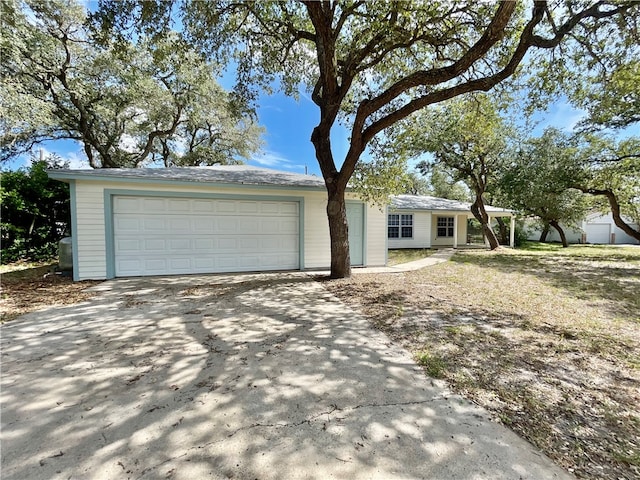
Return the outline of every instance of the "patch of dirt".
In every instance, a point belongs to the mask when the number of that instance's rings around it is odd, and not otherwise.
[[[416,360],[430,375],[445,379],[454,390],[486,408],[500,421],[536,445],[557,463],[581,479],[640,479],[640,322],[637,317],[636,294],[640,293],[640,261],[598,262],[598,275],[580,275],[579,282],[570,282],[572,262],[530,261],[509,253],[479,261],[476,254],[459,254],[450,262],[418,271],[399,274],[355,275],[350,279],[327,281],[325,287],[341,299],[361,310],[377,328],[413,353]],[[620,288],[632,289],[621,297]]]
[[[98,281],[90,281],[74,282],[70,276],[65,276],[55,273],[53,263],[39,266],[2,273],[0,280],[0,322],[4,323],[25,314],[45,308],[57,305],[68,305],[84,301],[95,294],[84,291],[89,287],[102,283]]]

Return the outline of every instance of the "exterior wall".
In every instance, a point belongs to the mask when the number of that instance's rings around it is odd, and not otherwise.
[[[637,240],[627,234],[615,225],[611,213],[604,215],[589,215],[579,228],[568,227],[561,224],[569,243],[574,244],[585,243],[596,243],[592,240],[596,238],[596,229],[601,227],[606,224],[609,228],[608,243],[611,243],[611,233],[615,237],[614,239],[616,244],[640,244]],[[527,239],[537,241],[540,239],[541,230],[531,223],[527,225]],[[547,242],[560,242],[559,236],[556,230],[551,228],[547,237]],[[634,228],[639,228],[638,225],[630,224]]]
[[[589,215],[584,223],[583,221],[583,229],[584,229],[587,243],[593,243],[590,239],[590,230],[589,226],[593,224],[609,224],[609,242],[612,243],[611,233],[615,244],[639,244],[640,242],[627,234],[615,224],[611,213],[604,215]],[[634,230],[639,228],[638,224],[633,224],[629,222],[629,219],[625,219]]]
[[[466,244],[467,238],[467,221],[468,217],[466,213],[461,215],[459,212],[438,212],[432,214],[431,229],[432,234],[431,241],[431,246],[453,246],[454,242],[452,237],[437,237],[437,217],[456,217],[457,229],[457,245],[462,245]]]
[[[413,238],[388,238],[388,249],[417,248],[431,248],[431,230],[432,232],[431,212],[422,211],[400,210],[389,210],[388,214],[413,214],[414,225],[413,226]],[[388,236],[387,225],[387,221],[385,217],[384,226],[384,230],[380,238],[384,239]]]
[[[577,244],[582,242],[582,231],[573,227],[569,227],[565,225],[561,224],[560,225],[564,232],[569,244]],[[527,240],[539,241],[542,232],[540,228],[531,224],[526,225],[527,233]],[[547,242],[562,242],[558,233],[553,227],[551,227],[547,236]]]
[[[326,192],[319,190],[289,189],[273,187],[244,187],[206,184],[162,183],[150,183],[142,181],[117,181],[109,182],[85,180],[73,180],[72,190],[75,201],[73,224],[74,250],[74,280],[97,279],[104,279],[109,276],[108,253],[109,223],[104,223],[110,209],[105,203],[105,190],[115,194],[118,189],[128,193],[135,192],[142,193],[146,192],[180,194],[186,197],[190,195],[220,195],[291,198],[293,200],[303,200],[303,208],[300,222],[302,227],[301,263],[302,268],[327,268],[330,264],[330,242],[328,224],[326,213]],[[386,261],[386,252],[384,239],[386,234],[386,215],[378,209],[369,207],[365,211],[365,226],[367,234],[365,249],[366,265],[384,265]]]
[[[387,262],[387,243],[386,239],[387,231],[387,217],[386,210],[381,210],[378,206],[365,205],[365,227],[366,237],[364,257],[366,266],[384,266]],[[327,222],[326,213],[324,216],[325,222]]]

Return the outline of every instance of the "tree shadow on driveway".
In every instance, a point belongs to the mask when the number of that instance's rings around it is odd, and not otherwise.
[[[303,273],[119,279],[99,285],[97,296],[85,303],[33,313],[2,326],[2,479],[73,478],[217,478],[276,479],[305,478],[561,478],[565,474],[512,432],[488,420],[486,413],[425,378],[405,351],[390,344],[387,338]]]

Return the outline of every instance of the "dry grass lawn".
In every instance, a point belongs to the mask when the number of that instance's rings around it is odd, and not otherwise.
[[[345,301],[357,306],[376,326],[410,350],[429,375],[446,380],[455,390],[490,410],[496,418],[535,444],[559,464],[580,478],[601,479],[638,479],[640,473],[640,248],[578,246],[562,249],[554,245],[534,244],[523,250],[460,251],[448,262],[418,271],[399,274],[359,274],[350,279],[326,282],[327,288]]]
[[[91,294],[83,292],[86,288],[101,282],[93,281],[73,282],[71,277],[54,274],[55,263],[17,263],[10,265],[3,265],[0,270],[0,324],[9,321],[21,315],[51,306],[73,304],[89,298]]]

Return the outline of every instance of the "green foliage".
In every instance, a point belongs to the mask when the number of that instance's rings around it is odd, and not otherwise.
[[[406,162],[400,157],[393,158],[389,157],[385,158],[379,158],[365,163],[363,162],[359,163],[350,181],[350,185],[362,200],[377,205],[382,209],[388,205],[390,196],[400,193],[405,190],[412,184],[412,180],[407,171]]]
[[[433,354],[429,352],[423,351],[416,354],[416,359],[417,363],[425,368],[426,373],[430,376],[434,378],[440,379],[445,378],[447,366],[445,361],[440,357]]]
[[[377,1],[311,2],[283,1],[275,2],[229,1],[207,2],[185,0],[180,4],[181,21],[190,37],[218,60],[234,60],[238,80],[236,90],[243,98],[254,100],[260,87],[269,91],[278,79],[286,94],[297,96],[302,86],[319,109],[319,122],[310,135],[332,207],[328,211],[332,248],[331,277],[349,276],[348,237],[344,216],[345,190],[353,175],[371,178],[375,184],[368,190],[377,196],[384,184],[365,165],[356,172],[362,156],[375,139],[383,135],[393,138],[402,127],[420,130],[422,123],[414,117],[412,126],[399,123],[425,108],[475,92],[487,91],[516,74],[528,51],[533,49],[554,50],[577,29],[586,44],[602,37],[617,38],[616,20],[634,11],[635,3],[605,1],[592,5],[579,1],[526,4],[522,2],[387,2]],[[103,0],[97,18],[109,30],[138,24],[143,32],[166,30],[175,8],[174,2],[146,2]],[[331,130],[337,121],[342,121],[350,130],[350,145],[344,158],[335,160],[331,146]],[[395,162],[386,158],[379,163],[384,168]],[[487,140],[500,141],[498,136]]]
[[[470,189],[461,180],[456,180],[457,176],[455,170],[453,172],[443,164],[431,164],[425,163],[421,164],[423,171],[429,172],[430,195],[437,197],[467,202],[472,201]]]
[[[46,168],[63,168],[67,166],[54,156],[42,161],[33,158],[30,168],[13,171],[3,171],[1,175],[0,194],[2,255],[1,260],[3,264],[19,260],[30,260],[37,261],[53,259],[57,256],[58,242],[69,230],[70,221],[69,188],[67,184],[49,179]]]
[[[36,143],[53,139],[71,139],[81,143],[91,167],[136,167],[161,162],[165,165],[193,165],[236,162],[254,152],[260,145],[261,130],[254,124],[249,109],[222,89],[214,80],[220,69],[206,60],[172,31],[161,37],[138,36],[135,41],[99,43],[86,24],[86,12],[76,0],[55,0],[47,2],[31,0],[22,2],[3,2],[3,15],[7,20],[3,25],[0,40],[2,58],[0,82],[1,101],[0,144],[3,148],[0,161],[30,150]]]
[[[570,167],[574,180],[575,185],[586,190],[596,191],[609,190],[614,193],[622,216],[631,219],[633,223],[640,224],[640,137],[632,137],[617,141],[610,136],[601,134],[580,135],[579,154]],[[612,207],[607,203],[601,201],[598,208],[604,213],[608,213]]]
[[[572,167],[578,153],[575,145],[568,136],[556,129],[547,129],[540,138],[531,138],[521,144],[501,173],[499,181],[499,196],[501,203],[520,212],[522,215],[539,217],[544,225],[555,222],[574,227],[585,217],[589,204],[581,192],[569,188],[578,173]]]

